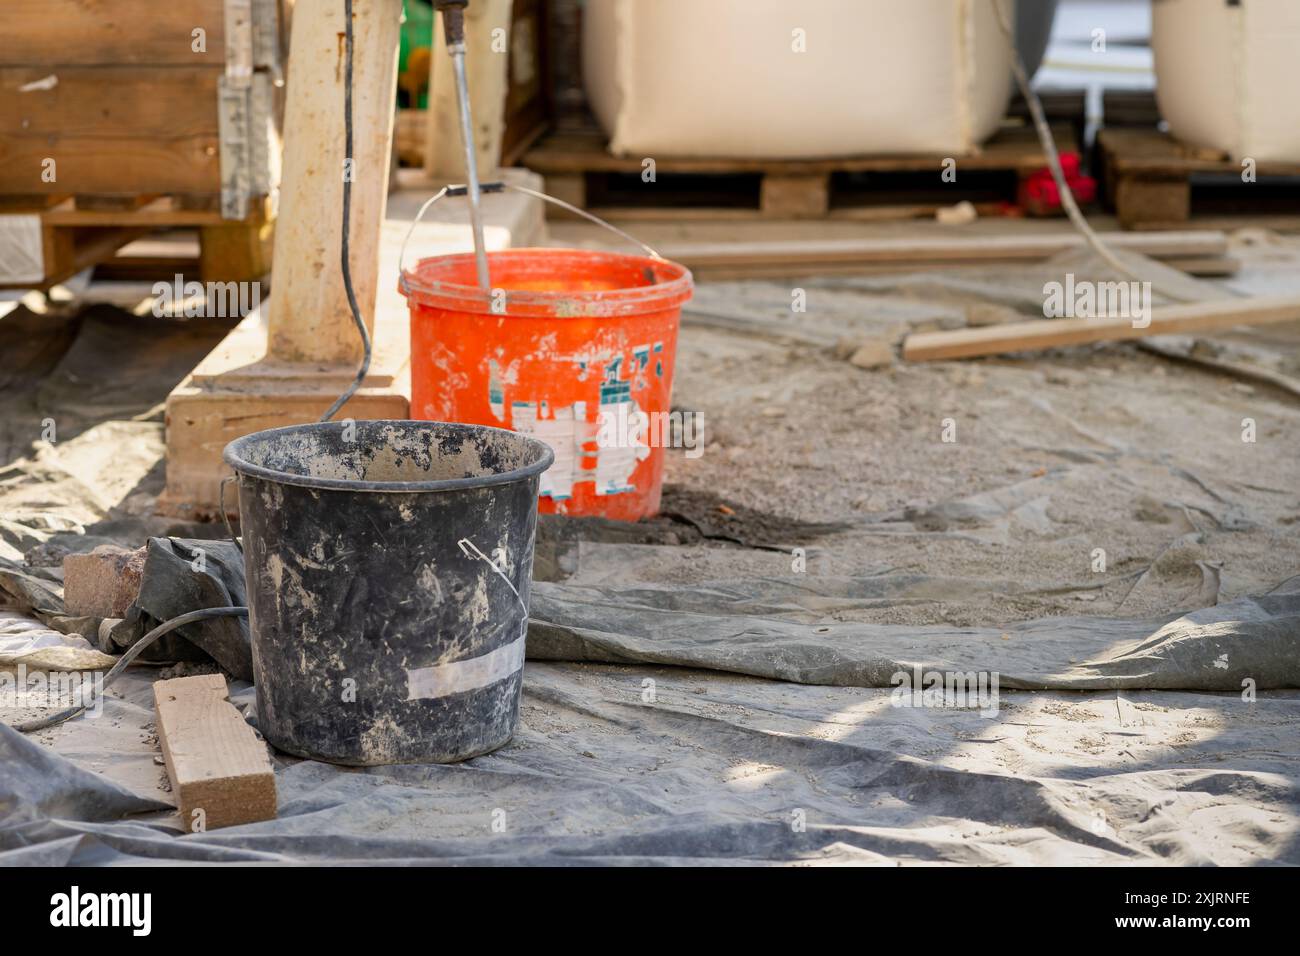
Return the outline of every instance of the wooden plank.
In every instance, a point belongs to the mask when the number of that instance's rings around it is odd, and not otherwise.
[[[186,226],[226,225],[234,221],[223,219],[217,206],[189,208],[176,197],[161,197],[135,210],[77,209],[70,200],[51,209],[43,215],[44,223],[53,226],[97,226],[130,225],[155,228]],[[268,200],[251,202],[249,216],[244,223],[262,223],[270,220]]]
[[[1219,277],[1235,275],[1241,268],[1241,260],[1226,256],[1193,256],[1189,257],[1171,256],[1162,259],[1164,264],[1194,276],[1209,277]]]
[[[94,194],[79,194],[74,196],[74,207],[79,210],[86,211],[108,211],[124,213],[133,211],[148,205],[159,197],[147,194],[122,196],[116,195],[105,196]]]
[[[27,194],[70,193],[112,195],[220,192],[220,174],[217,90],[221,69],[204,67],[59,67],[55,86],[29,87],[51,74],[48,69],[0,68],[0,193]],[[46,182],[47,160],[54,160],[54,181]]]
[[[0,52],[0,65],[49,68],[52,63],[62,66],[123,65],[208,65],[225,67],[224,0],[112,0],[108,2],[88,2],[84,0],[4,0],[4,45]],[[206,52],[194,51],[193,30],[204,29]]]
[[[787,279],[806,277],[897,275],[902,271],[914,272],[939,271],[977,274],[995,264],[989,261],[966,261],[918,260],[914,262],[876,263],[820,263],[813,261],[792,260],[784,264],[768,264],[733,266],[690,266],[692,273],[698,281],[748,280],[757,279]],[[1194,276],[1213,277],[1231,276],[1240,270],[1241,261],[1227,257],[1206,257],[1202,258],[1170,258],[1159,260],[1166,265]]]
[[[1135,339],[1167,334],[1185,334],[1220,330],[1241,326],[1300,320],[1300,298],[1254,298],[1166,306],[1153,309],[1150,324],[1141,328],[1135,327],[1131,318],[1081,319],[1049,319],[940,332],[917,333],[909,336],[903,344],[903,358],[908,361],[925,361],[960,358],[1069,346],[1104,341]]]
[[[167,770],[185,829],[194,832],[275,818],[277,810],[274,774],[267,749],[229,700],[226,679],[218,673],[160,681],[153,685],[158,734]]]
[[[1240,173],[1242,168],[1239,162],[1221,151],[1182,143],[1167,134],[1154,129],[1126,128],[1110,128],[1099,131],[1098,142],[1117,173],[1160,174],[1169,175],[1175,173],[1185,175],[1195,172]],[[1300,163],[1262,162],[1256,166],[1257,175],[1300,175]]]
[[[693,268],[761,266],[789,266],[793,264],[854,264],[907,263],[937,261],[947,263],[973,262],[1038,261],[1085,246],[1085,239],[1073,231],[1050,234],[1015,236],[977,236],[954,238],[847,239],[717,243],[670,243],[659,247],[660,254]],[[1102,239],[1115,248],[1139,252],[1156,258],[1179,257],[1218,257],[1227,253],[1227,237],[1221,232],[1206,230],[1149,234],[1105,233]]]

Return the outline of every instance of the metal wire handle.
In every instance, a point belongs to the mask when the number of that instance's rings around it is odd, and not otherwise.
[[[650,246],[590,212],[565,201],[535,190],[505,182],[483,183],[483,192],[498,192],[505,189],[544,200],[603,227],[644,251],[652,259],[663,260],[663,256]],[[404,265],[407,248],[416,226],[430,207],[448,195],[463,196],[466,186],[448,186],[441,189],[422,204],[411,224],[403,241],[399,255],[399,282],[403,292],[410,293]]]
[[[230,539],[242,556],[243,553],[242,544],[234,533],[225,504],[226,488],[227,484],[237,480],[237,476],[226,476],[219,484],[219,506],[222,519]]]

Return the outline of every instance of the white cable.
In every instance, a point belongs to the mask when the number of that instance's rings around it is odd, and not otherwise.
[[[993,0],[1000,27],[1011,48],[1013,72],[1021,92],[1025,99],[1038,136],[1045,153],[1064,208],[1071,222],[1098,256],[1118,273],[1140,282],[1148,281],[1121,261],[1092,229],[1077,204],[1061,167],[1058,151],[1039,98],[1030,85],[1028,74],[1016,48],[1014,36],[1001,1]],[[1162,295],[1173,300],[1183,302],[1195,301],[1181,295],[1157,286]]]

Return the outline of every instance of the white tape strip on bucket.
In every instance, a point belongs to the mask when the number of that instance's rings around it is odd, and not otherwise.
[[[408,700],[435,699],[479,689],[512,676],[522,668],[525,659],[526,621],[524,634],[515,641],[481,656],[450,663],[408,669]]]

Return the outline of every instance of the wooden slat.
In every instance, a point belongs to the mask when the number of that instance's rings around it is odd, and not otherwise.
[[[161,197],[135,210],[76,209],[72,202],[65,202],[45,212],[43,218],[48,226],[95,226],[132,225],[154,227],[197,226],[230,224],[230,220],[224,220],[218,208],[187,208],[175,197]],[[270,220],[268,200],[260,200],[250,204],[249,216],[243,221],[247,223],[262,223]]]
[[[1084,239],[1074,231],[1065,233],[1019,236],[975,236],[959,238],[854,239],[716,243],[672,243],[659,247],[660,254],[693,268],[760,266],[787,266],[798,263],[835,264],[869,264],[938,261],[945,263],[995,261],[1038,261],[1085,245]],[[1145,234],[1107,233],[1102,238],[1113,247],[1160,258],[1224,256],[1228,248],[1225,234],[1215,231],[1190,231],[1175,233]]]
[[[1241,173],[1240,163],[1218,150],[1201,148],[1181,143],[1168,134],[1152,129],[1112,128],[1099,131],[1099,141],[1111,168],[1118,174],[1168,176],[1175,173],[1184,176],[1194,172]],[[1257,175],[1300,175],[1300,163],[1260,162],[1256,166]]]
[[[227,698],[228,690],[224,676],[212,674],[158,681],[153,687],[157,718],[157,732],[184,826],[188,830],[206,830],[275,818],[277,808],[274,774],[266,747]]]
[[[114,195],[173,193],[212,193],[220,191],[217,89],[221,69],[202,67],[60,67],[53,87],[19,92],[22,87],[50,75],[49,71],[29,68],[0,68],[0,193],[17,194],[68,193]],[[56,181],[43,181],[44,160],[55,160]]]
[[[1083,319],[1050,319],[941,332],[918,333],[909,336],[903,344],[903,358],[909,362],[962,358],[1076,345],[1102,341],[1135,339],[1167,334],[1185,334],[1221,330],[1243,325],[1253,325],[1300,320],[1300,298],[1257,298],[1167,306],[1153,309],[1150,324],[1143,328],[1134,328],[1131,318]]]
[[[52,64],[71,66],[129,65],[225,66],[223,0],[2,0],[0,15],[3,19],[3,43],[0,47],[0,66],[28,66],[46,69]],[[201,28],[206,31],[206,54],[193,51],[192,31]]]

